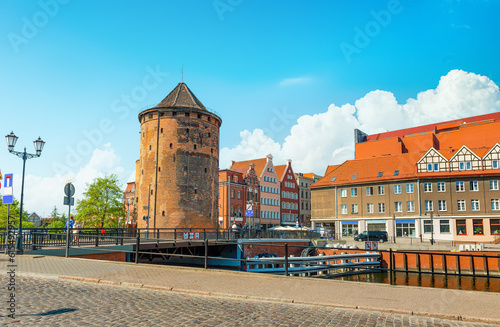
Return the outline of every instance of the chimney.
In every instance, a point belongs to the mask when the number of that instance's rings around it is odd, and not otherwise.
[[[233,160],[231,160],[231,166],[229,167],[232,167],[235,163],[235,161]]]

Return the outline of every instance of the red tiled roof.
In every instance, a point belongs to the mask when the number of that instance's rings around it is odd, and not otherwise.
[[[259,158],[261,159],[256,159],[244,161],[235,162],[231,165],[230,170],[240,171],[244,169],[245,173],[249,169],[249,165],[253,163],[255,164],[255,168],[256,174],[260,177],[265,167],[267,162],[267,158]]]
[[[332,170],[317,182],[310,186],[313,188],[365,183],[375,183],[381,181],[397,180],[417,178],[438,178],[487,175],[500,175],[500,169],[457,171],[425,172],[417,173],[416,164],[419,159],[426,153],[422,152],[415,152],[396,155],[361,159],[349,160],[338,166],[336,169]],[[483,148],[478,149],[469,149],[481,157],[478,152],[486,154],[487,150]],[[450,159],[452,155],[449,151],[445,151],[444,156]],[[379,172],[382,172],[382,177],[377,177]],[[399,171],[396,176],[395,171]],[[357,177],[353,178],[354,174]]]
[[[276,172],[280,181],[282,181],[286,172],[286,169],[287,165],[281,165],[277,166],[274,166]]]
[[[325,172],[325,176],[331,172],[332,171],[338,168],[341,165],[328,165],[326,170]]]
[[[401,138],[405,135],[427,132],[435,131],[438,126],[441,126],[442,128],[455,126],[453,123],[459,122],[464,123],[471,123],[489,120],[493,120],[497,121],[500,120],[500,112],[495,112],[493,113],[487,114],[453,120],[431,124],[420,126],[404,129],[369,135],[368,134],[365,141],[372,141],[391,138],[397,137]]]

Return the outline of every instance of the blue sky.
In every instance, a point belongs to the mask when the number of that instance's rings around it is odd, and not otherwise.
[[[292,143],[285,145],[300,117],[311,117],[326,112],[330,106],[353,105],[372,91],[381,90],[390,92],[401,106],[421,92],[437,88],[442,77],[457,69],[499,83],[500,77],[498,32],[500,28],[496,15],[500,12],[500,1],[257,1],[241,0],[199,1],[131,1],[55,0],[29,1],[0,0],[0,94],[2,101],[2,129],[5,136],[12,130],[19,136],[17,151],[24,145],[32,152],[32,141],[39,136],[47,142],[41,158],[28,160],[27,177],[26,209],[48,213],[55,204],[61,209],[64,180],[72,175],[78,176],[77,188],[81,190],[98,173],[117,172],[125,183],[135,168],[135,161],[139,155],[139,133],[138,112],[161,101],[181,79],[180,67],[184,66],[184,80],[206,107],[218,113],[223,120],[221,131],[221,149],[225,149],[220,167],[225,168],[228,156],[241,161],[246,156],[265,156],[268,149],[289,149],[275,156],[280,161],[287,155],[300,164],[296,170],[322,172],[328,163],[345,159],[345,143],[326,150],[315,142],[314,151],[344,154],[337,158],[328,156],[320,166],[300,162],[302,154],[291,151]],[[1,172],[21,173],[21,160],[9,154],[6,147],[0,153]],[[489,108],[471,108],[470,115],[487,110],[498,110],[493,99]],[[245,136],[256,150],[245,153]],[[61,192],[44,201],[38,194]],[[461,76],[451,89],[458,88],[467,77]],[[407,126],[421,121],[403,121]],[[375,101],[370,110],[378,111]],[[393,126],[378,126],[385,130]],[[357,119],[359,111],[351,114]]]

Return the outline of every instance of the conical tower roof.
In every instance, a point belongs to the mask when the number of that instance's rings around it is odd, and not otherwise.
[[[188,87],[184,82],[180,82],[159,104],[154,107],[157,108],[170,108],[191,109],[207,111],[205,107],[197,98]]]

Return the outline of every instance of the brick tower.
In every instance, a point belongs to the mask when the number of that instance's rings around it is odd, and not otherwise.
[[[141,125],[140,158],[136,163],[136,192],[138,227],[146,228],[146,222],[142,217],[149,215],[149,228],[173,228],[177,227],[208,228],[216,228],[218,207],[217,198],[218,187],[219,129],[222,121],[220,117],[208,111],[185,84],[181,81],[157,106],[141,111],[138,117]]]

